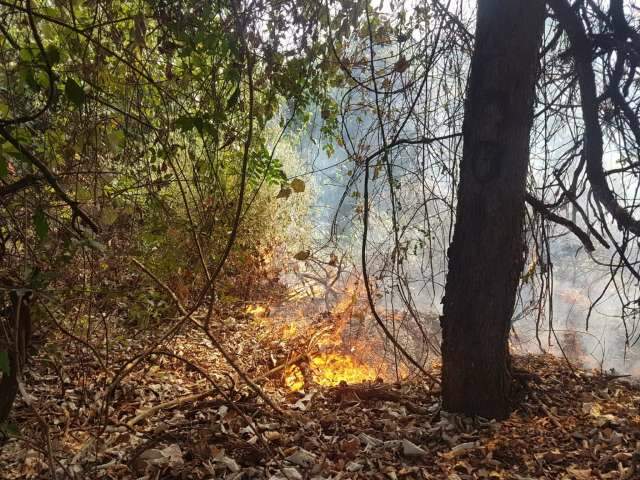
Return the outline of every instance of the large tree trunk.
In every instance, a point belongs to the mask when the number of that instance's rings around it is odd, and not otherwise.
[[[448,411],[501,419],[509,416],[511,383],[508,338],[516,291],[524,259],[522,235],[526,180],[529,156],[529,136],[532,124],[535,80],[538,67],[537,55],[543,26],[545,9],[543,0],[478,0],[476,37],[467,96],[463,133],[464,144],[454,237],[449,250],[449,266],[442,317],[443,395],[444,408]]]

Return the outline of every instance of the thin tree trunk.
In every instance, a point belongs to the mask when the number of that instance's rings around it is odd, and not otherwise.
[[[524,260],[522,228],[529,154],[529,136],[533,119],[533,107],[535,80],[538,67],[537,55],[543,27],[545,8],[543,0],[478,0],[476,37],[466,103],[464,127],[464,146],[454,236],[449,251],[449,266],[442,317],[443,393],[444,408],[449,411],[500,419],[509,416],[511,379],[508,334],[514,307],[516,291]]]
[[[31,344],[32,326],[30,308],[27,299],[23,296],[19,296],[14,292],[10,292],[11,305],[6,320],[0,319],[0,332],[8,333],[12,343],[8,345],[0,344],[0,351],[7,352],[9,363],[9,371],[1,374],[0,383],[0,424],[4,423],[10,414],[15,398],[18,392],[18,374],[26,362],[28,355],[28,350]]]

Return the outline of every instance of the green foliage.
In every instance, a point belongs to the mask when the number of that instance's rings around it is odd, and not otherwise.
[[[152,288],[142,289],[135,292],[133,296],[129,299],[128,320],[140,328],[147,328],[154,322],[160,320],[168,314],[172,309],[167,301],[165,293]]]
[[[35,212],[33,218],[34,225],[36,234],[39,239],[42,240],[46,239],[47,235],[48,235],[49,229],[47,218],[45,212],[39,207]]]
[[[257,185],[261,182],[266,182],[267,185],[278,185],[286,182],[287,177],[283,170],[282,160],[272,157],[264,146],[261,150],[253,154],[250,161],[248,173],[249,182],[253,185]]]
[[[300,1],[264,2],[251,11],[238,11],[236,2],[228,0],[217,2],[163,0],[75,2],[62,9],[42,0],[30,2],[39,42],[31,29],[26,8],[5,6],[8,22],[0,36],[0,125],[47,168],[58,182],[56,187],[42,175],[42,169],[4,136],[0,136],[0,176],[7,185],[31,175],[37,180],[3,200],[2,230],[7,274],[15,283],[39,290],[67,285],[90,292],[89,282],[115,289],[128,276],[109,265],[127,267],[126,256],[136,256],[170,286],[190,292],[203,284],[207,269],[215,267],[228,241],[241,182],[247,185],[242,221],[232,258],[254,261],[258,250],[286,237],[302,238],[300,220],[312,186],[297,178],[289,182],[299,163],[293,147],[298,128],[315,105],[321,105],[328,145],[338,128],[337,106],[327,93],[343,79],[321,30],[331,27],[338,46],[351,33],[344,25],[358,21],[364,2],[343,2],[332,7],[334,15],[327,16],[323,2]],[[170,308],[160,302],[161,293],[146,291],[142,297],[133,299],[132,315],[140,325],[144,317],[161,318]],[[80,209],[101,226],[101,233],[93,234],[74,209]],[[241,177],[245,146],[248,150],[247,179]],[[61,200],[60,188],[70,200]]]
[[[86,95],[83,88],[72,78],[68,78],[65,84],[65,94],[70,101],[78,108],[81,108],[85,101]]]

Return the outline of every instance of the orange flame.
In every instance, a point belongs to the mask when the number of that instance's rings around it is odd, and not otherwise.
[[[311,358],[309,366],[313,382],[322,386],[335,386],[343,382],[350,384],[358,383],[375,380],[379,373],[373,368],[360,362],[353,357],[336,353],[321,353]],[[292,390],[296,391],[304,388],[304,377],[299,367],[294,365],[288,368],[285,377],[285,384]]]
[[[318,324],[306,326],[316,331],[312,342],[321,352],[312,355],[306,368],[295,365],[288,366],[284,374],[284,383],[290,390],[297,391],[305,388],[305,381],[324,387],[336,386],[343,382],[354,384],[395,376],[388,372],[390,365],[377,350],[366,331],[361,331],[362,326],[366,323],[366,314],[368,307],[365,298],[364,287],[360,279],[350,280],[345,287],[343,293],[331,309],[330,314],[331,325],[320,328]],[[289,317],[287,325],[280,329],[279,336],[283,339],[291,339],[303,333],[304,314],[302,311],[298,321]],[[401,376],[407,375],[406,368],[400,367]],[[360,338],[362,333],[365,338]]]

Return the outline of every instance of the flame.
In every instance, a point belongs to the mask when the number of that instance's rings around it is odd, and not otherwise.
[[[378,372],[373,368],[360,362],[353,357],[337,353],[321,353],[311,358],[309,366],[312,379],[316,384],[329,387],[339,385],[342,381],[351,384],[375,380],[378,376]],[[304,386],[304,377],[300,368],[294,365],[288,368],[285,377],[285,385],[293,391],[301,390]]]
[[[299,330],[298,326],[294,323],[290,323],[286,325],[285,325],[282,330],[280,336],[283,340],[286,340],[291,339],[295,337],[299,334]]]
[[[332,309],[332,313],[339,315],[343,315],[352,312],[354,308],[358,301],[360,294],[363,289],[358,281],[348,284],[342,298],[338,302]]]
[[[246,313],[254,317],[261,317],[265,316],[266,310],[265,306],[259,305],[249,305],[246,309]]]
[[[293,312],[290,308],[282,325],[277,330],[278,338],[282,340],[306,340],[316,353],[311,356],[307,364],[291,365],[285,369],[283,377],[285,386],[294,391],[302,390],[307,382],[324,387],[338,386],[340,383],[355,384],[378,379],[389,380],[406,377],[409,372],[405,366],[390,363],[385,353],[378,348],[381,344],[373,337],[364,286],[360,278],[351,278],[342,287],[342,292],[328,312],[318,317],[308,315],[304,302],[300,302],[301,310]],[[312,288],[311,295],[307,294],[307,299],[311,299],[315,292]],[[279,317],[276,312],[272,317]]]
[[[319,375],[314,375],[314,380],[319,384],[325,386],[331,386],[336,385],[343,381],[347,383],[358,383],[369,380],[375,380],[378,374],[373,368],[358,361],[355,358],[335,353],[329,353],[314,357],[311,361],[311,366],[312,370],[319,370]]]

